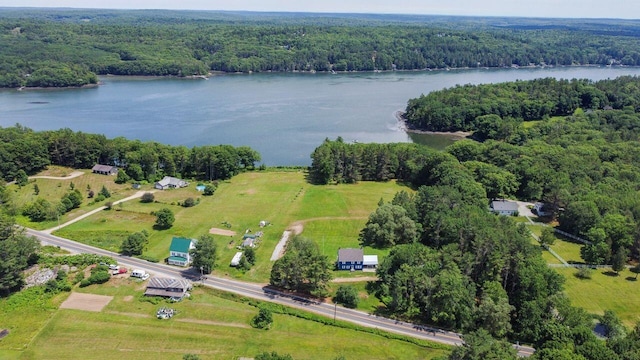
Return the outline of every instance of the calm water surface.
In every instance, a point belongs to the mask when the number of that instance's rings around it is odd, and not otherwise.
[[[183,80],[179,79],[102,77],[104,85],[90,89],[14,91],[10,90],[0,91],[0,126],[5,127],[18,123],[36,130],[67,128],[77,131],[103,134],[110,138],[119,136],[146,141],[152,140],[167,144],[188,146],[214,144],[247,145],[259,151],[266,165],[309,165],[311,152],[326,138],[334,139],[340,135],[347,141],[372,142],[418,142],[445,146],[449,141],[436,138],[409,136],[399,128],[394,113],[405,108],[408,99],[433,91],[461,84],[495,83],[520,79],[525,80],[543,77],[603,79],[627,75],[640,75],[640,68],[598,68],[575,67],[568,68],[477,70],[341,74],[263,74],[215,76],[208,80]]]

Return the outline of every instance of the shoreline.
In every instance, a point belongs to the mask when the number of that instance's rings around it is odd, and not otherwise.
[[[437,131],[433,131],[414,129],[409,127],[404,116],[405,112],[401,110],[397,110],[394,114],[398,123],[399,129],[403,131],[408,133],[421,134],[432,135],[447,136],[456,140],[467,139],[471,137],[473,133],[471,132],[459,131],[451,132]]]

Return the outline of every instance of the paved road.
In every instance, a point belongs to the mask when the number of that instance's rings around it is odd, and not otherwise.
[[[44,244],[59,246],[74,253],[91,253],[113,257],[121,265],[137,269],[141,269],[157,276],[176,277],[181,277],[201,282],[205,286],[261,300],[268,301],[302,309],[336,319],[350,322],[364,326],[383,330],[412,337],[441,343],[449,345],[462,345],[461,335],[456,333],[394,320],[326,303],[316,302],[282,293],[258,284],[246,283],[234,280],[221,278],[209,275],[204,280],[200,280],[200,274],[189,269],[183,269],[162,264],[149,262],[135,258],[123,256],[116,253],[79,243],[43,232],[30,229],[26,229],[27,234],[34,236]],[[518,346],[520,356],[530,356],[534,350],[528,347]]]

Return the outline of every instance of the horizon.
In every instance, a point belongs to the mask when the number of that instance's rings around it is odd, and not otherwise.
[[[78,0],[21,0],[19,5],[14,3],[18,0],[0,0],[0,8],[49,9],[78,10],[148,10],[237,12],[273,13],[349,14],[378,15],[439,16],[480,17],[546,18],[553,19],[604,19],[639,20],[640,2],[614,1],[614,6],[602,7],[602,2],[595,0],[568,0],[558,4],[555,0],[522,1],[514,0],[487,0],[479,6],[474,0],[453,0],[445,4],[438,1],[400,0],[392,4],[382,0],[370,0],[366,1],[354,0],[347,2],[339,0],[326,0],[320,3],[301,3],[291,0],[237,0],[232,3],[217,1],[195,0],[184,0],[178,3],[168,0],[97,0],[90,3]]]

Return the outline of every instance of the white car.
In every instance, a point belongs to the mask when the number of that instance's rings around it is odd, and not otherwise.
[[[120,267],[116,264],[110,264],[109,267],[110,270],[118,270],[119,268]]]

